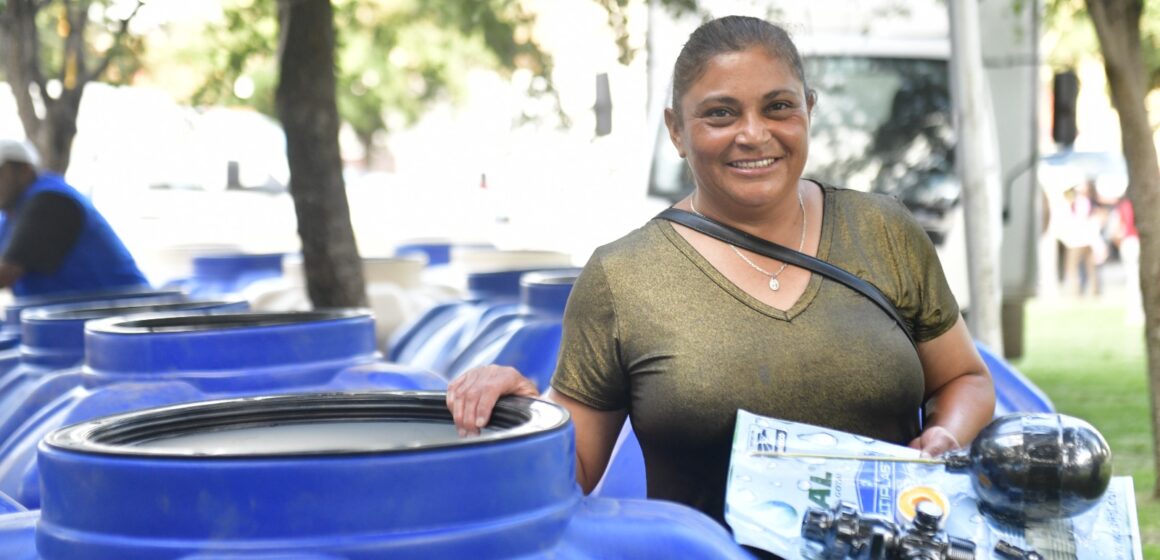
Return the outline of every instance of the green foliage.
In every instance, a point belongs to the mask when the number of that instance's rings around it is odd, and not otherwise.
[[[618,59],[621,64],[627,65],[631,63],[638,51],[629,44],[628,25],[628,9],[633,0],[593,0],[598,4],[608,13],[608,25],[613,31],[619,54]],[[703,13],[698,0],[660,0],[661,6],[669,10],[671,14],[676,15]]]
[[[508,75],[517,68],[524,68],[543,79],[533,81],[533,95],[555,96],[550,80],[551,58],[538,47],[531,34],[535,19],[516,0],[333,0],[335,19],[337,96],[341,116],[365,142],[378,132],[411,125],[436,101],[462,99],[468,75],[473,68],[487,68]],[[246,104],[273,116],[276,80],[278,31],[274,2],[267,0],[230,0],[224,3],[225,18],[207,28],[205,41],[191,58],[204,66],[205,81],[192,97],[195,104]],[[244,100],[234,93],[239,78],[253,82],[253,94]]]
[[[142,67],[142,55],[146,47],[145,38],[122,31],[124,20],[133,16],[125,10],[126,3],[112,0],[98,0],[83,2],[55,1],[43,2],[36,15],[36,23],[39,30],[39,70],[46,79],[60,79],[68,90],[78,85],[77,80],[86,80],[90,78],[115,84],[127,84]],[[75,59],[68,52],[66,43],[69,33],[81,33],[85,65],[82,69],[67,63]],[[81,75],[77,72],[93,72],[107,58],[110,63],[96,76]],[[6,1],[0,9],[8,7]]]
[[[1112,450],[1114,475],[1132,476],[1136,494],[1140,529],[1145,558],[1160,558],[1160,502],[1151,498],[1155,483],[1150,418],[1150,405],[1146,366],[1145,341],[1142,327],[1125,325],[1123,309],[1116,285],[1113,293],[1100,300],[1041,301],[1029,303],[1027,311],[1025,356],[1014,364],[1050,397],[1057,411],[1087,420],[1106,438]]]
[[[194,92],[191,100],[197,105],[233,104],[238,103],[247,104],[267,114],[274,114],[274,87],[276,80],[267,79],[277,73],[276,50],[278,42],[278,33],[275,3],[265,0],[228,0],[223,2],[223,18],[221,22],[208,25],[204,31],[204,42],[189,49],[194,55],[189,57],[193,64],[203,67],[205,79],[201,87]],[[234,96],[234,86],[244,75],[255,82],[255,92],[247,101]]]
[[[1097,37],[1083,0],[1046,0],[1046,15],[1044,23],[1047,30],[1060,39],[1055,44],[1047,46],[1045,55],[1047,63],[1056,70],[1073,68],[1084,58],[1102,58]],[[1160,88],[1160,9],[1155,2],[1145,2],[1140,24],[1142,55],[1150,89]]]

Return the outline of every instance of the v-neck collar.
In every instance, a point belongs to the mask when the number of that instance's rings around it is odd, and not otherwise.
[[[754,310],[773,318],[789,321],[796,317],[806,310],[815,299],[820,289],[823,276],[812,272],[806,289],[788,309],[780,309],[767,304],[748,293],[724,275],[688,242],[675,228],[671,222],[660,220],[661,231],[669,240],[680,251],[711,280],[736,299]],[[833,221],[831,216],[833,208],[833,189],[819,182],[806,179],[819,186],[823,195],[823,203],[821,227],[817,255],[818,259],[827,260],[832,244]]]

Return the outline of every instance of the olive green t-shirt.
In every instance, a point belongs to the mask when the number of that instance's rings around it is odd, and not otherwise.
[[[839,283],[813,273],[804,294],[789,310],[776,310],[746,293],[717,271],[666,221],[655,219],[626,236],[596,250],[575,283],[565,311],[560,358],[552,383],[554,389],[598,410],[627,410],[644,455],[649,497],[687,504],[722,522],[729,455],[737,410],[833,428],[905,445],[917,435],[919,408],[924,399],[924,376],[915,349],[900,327],[868,298]],[[870,282],[893,301],[919,341],[927,341],[951,329],[960,313],[928,236],[901,203],[891,197],[823,186],[824,206],[818,256]]]

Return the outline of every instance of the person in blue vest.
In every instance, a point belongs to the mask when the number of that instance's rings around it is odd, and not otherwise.
[[[16,297],[48,295],[62,293],[92,292],[149,287],[148,281],[121,240],[88,199],[57,175],[39,170],[39,157],[32,145],[25,141],[0,138],[0,288],[9,288]]]

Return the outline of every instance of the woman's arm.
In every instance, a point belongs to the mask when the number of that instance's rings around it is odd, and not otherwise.
[[[506,395],[540,397],[536,385],[512,367],[489,365],[470,370],[450,383],[448,387],[447,402],[460,436],[477,435],[490,419],[491,413],[499,398]],[[577,480],[585,494],[591,492],[600,480],[609,462],[613,448],[627,414],[625,410],[601,411],[555,391],[548,391],[547,399],[567,409],[574,425],[576,445],[576,472]]]
[[[977,351],[963,318],[959,317],[955,325],[945,333],[931,340],[918,344],[918,353],[922,363],[927,390],[925,409],[925,427],[921,435],[910,443],[910,447],[918,449],[931,456],[937,456],[948,450],[967,445],[983,427],[991,421],[994,413],[995,399],[994,386],[985,364]]]
[[[566,408],[571,414],[575,429],[577,472],[577,481],[585,494],[590,493],[600,481],[609,463],[613,449],[627,415],[625,410],[605,411],[595,409],[552,389],[545,396],[550,400]]]

